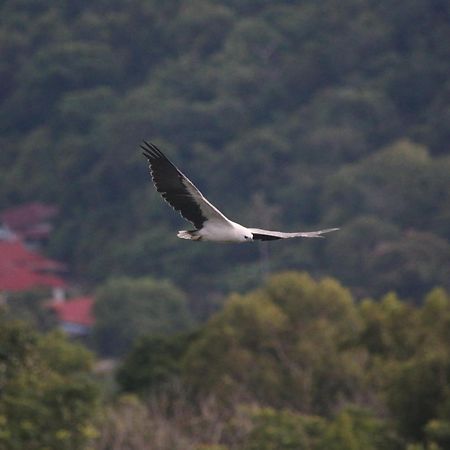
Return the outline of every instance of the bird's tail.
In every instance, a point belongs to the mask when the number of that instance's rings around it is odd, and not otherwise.
[[[324,237],[323,234],[339,230],[339,228],[329,228],[331,229],[318,230],[320,231],[304,232],[298,233],[298,235],[302,237],[313,238],[320,238]]]
[[[194,240],[196,241],[201,239],[201,235],[200,237],[197,232],[199,230],[181,230],[177,232],[177,237],[181,239]]]

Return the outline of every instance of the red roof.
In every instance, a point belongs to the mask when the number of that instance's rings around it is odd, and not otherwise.
[[[90,297],[80,297],[67,300],[63,302],[55,303],[51,304],[49,307],[55,311],[60,321],[68,322],[88,326],[92,326],[94,323],[94,319],[92,311],[94,299]]]
[[[65,281],[53,273],[54,272],[65,270],[65,266],[58,262],[48,259],[36,252],[29,250],[25,246],[20,240],[4,241],[0,241],[0,291],[11,291],[16,292],[28,290],[37,287],[63,287],[66,285]]]
[[[55,206],[37,202],[33,202],[4,210],[0,215],[0,221],[4,223],[10,229],[24,238],[35,239],[44,238],[48,236],[53,228],[50,222],[58,213],[58,208]]]

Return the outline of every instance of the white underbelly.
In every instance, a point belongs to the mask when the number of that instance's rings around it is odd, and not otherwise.
[[[212,221],[206,221],[203,226],[199,233],[201,236],[201,240],[205,241],[228,242],[242,242],[244,239],[242,230],[232,224],[225,223]],[[238,226],[243,229],[245,227]]]

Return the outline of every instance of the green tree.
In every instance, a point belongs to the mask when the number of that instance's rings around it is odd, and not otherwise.
[[[105,354],[114,355],[120,355],[129,349],[135,339],[145,334],[164,335],[181,331],[189,327],[192,323],[184,294],[168,281],[159,281],[149,278],[127,278],[123,277],[110,280],[98,289],[94,309],[96,320],[94,328],[94,339],[100,351]]]
[[[178,334],[171,336],[144,336],[138,339],[134,344],[132,349],[126,356],[117,373],[117,380],[122,390],[142,394],[153,392],[157,389],[161,389],[169,383],[177,380],[181,373],[181,362],[192,340],[197,337],[197,332]]]
[[[377,217],[361,215],[349,222],[331,239],[327,241],[325,255],[330,270],[336,277],[354,288],[358,295],[372,293],[378,286],[379,279],[374,276],[373,261],[377,259],[380,249],[399,239],[401,234],[398,228],[391,223],[386,223]],[[383,270],[382,265],[378,270]]]
[[[450,288],[450,245],[448,241],[430,233],[409,232],[399,241],[386,242],[378,247],[377,251],[373,252],[368,262],[371,273],[377,274],[377,285],[372,288],[372,292],[380,295],[387,286],[406,298],[420,298],[436,285],[441,285],[448,289]]]
[[[230,298],[224,309],[209,321],[198,339],[190,347],[185,357],[184,374],[186,381],[197,390],[203,392],[212,391],[225,398],[231,391],[240,389],[247,391],[259,401],[277,406],[281,404],[297,408],[304,411],[329,412],[340,399],[352,399],[363,386],[364,352],[353,347],[357,340],[360,324],[350,293],[333,280],[327,279],[316,282],[307,275],[292,272],[271,277],[261,289],[242,296],[235,295]]]
[[[324,200],[329,220],[341,220],[357,214],[371,214],[383,217],[399,225],[438,231],[436,227],[439,221],[445,220],[450,194],[447,159],[437,160],[432,159],[427,148],[407,140],[401,140],[380,150],[357,163],[346,167],[328,180],[324,192]]]
[[[162,145],[211,198],[232,216],[249,207],[252,194],[263,194],[269,204],[281,207],[276,219],[281,227],[352,226],[364,215],[403,232],[413,229],[448,241],[450,226],[448,131],[449,100],[448,6],[445,0],[398,2],[360,0],[286,1],[263,0],[218,2],[214,0],[131,0],[127,2],[54,2],[39,0],[39,7],[16,0],[0,2],[0,179],[0,208],[38,199],[56,202],[62,210],[50,250],[90,283],[103,282],[112,275],[169,277],[194,297],[205,291],[205,298],[221,299],[233,287],[256,286],[259,252],[254,248],[184,246],[169,233],[179,222],[151,191],[145,165],[136,147],[144,136]],[[383,272],[384,258],[371,265],[361,252],[352,252],[358,244],[347,236],[351,249],[339,258],[346,246],[342,240],[327,271],[362,292],[377,296],[393,287],[416,300],[435,283],[444,284],[444,275],[434,269],[447,263],[437,248],[443,241],[393,246]],[[274,243],[270,266],[276,269],[300,267],[320,274],[328,260],[316,243]],[[412,258],[430,244],[431,248],[415,269],[410,266]],[[390,279],[390,261],[399,268],[400,279]],[[375,241],[372,254],[385,239],[384,228]],[[359,257],[363,259],[362,271],[351,269]],[[144,252],[138,245],[152,243]],[[211,310],[205,302],[203,317]]]
[[[375,417],[368,411],[357,408],[347,408],[341,412],[330,422],[317,447],[317,450],[400,450],[402,447],[401,442],[395,435],[385,422]]]
[[[450,384],[450,354],[448,345],[450,317],[450,299],[447,293],[441,289],[435,289],[426,296],[424,306],[415,313],[416,319],[414,324],[409,321],[409,325],[414,330],[407,333],[415,338],[415,345],[409,348],[415,352],[407,359],[391,361],[387,367],[386,376],[386,401],[396,420],[400,431],[406,436],[421,441],[426,435],[440,443],[445,443],[448,437],[445,430],[450,418],[450,393],[448,388]],[[403,319],[398,315],[399,322]]]
[[[98,390],[90,375],[93,356],[81,346],[69,343],[62,335],[56,333],[45,335],[39,335],[21,322],[5,322],[2,318],[0,326],[0,447],[14,450],[24,449],[37,450],[45,448],[51,450],[68,450],[83,449],[89,439],[95,436],[95,430],[92,425],[98,397]]]
[[[407,437],[419,440],[425,438],[426,425],[439,416],[440,410],[450,403],[448,386],[450,385],[450,359],[448,350],[442,348],[431,350],[426,354],[417,356],[406,362],[391,365],[387,390],[387,404],[397,420],[400,431]]]
[[[55,315],[49,314],[49,310],[45,307],[51,294],[48,289],[37,288],[31,291],[12,293],[8,294],[8,300],[0,314],[4,312],[4,318],[8,320],[16,320],[25,321],[40,331],[47,331],[57,326],[57,321]]]
[[[245,450],[312,450],[316,448],[317,441],[317,437],[325,431],[325,421],[317,417],[303,416],[287,410],[276,410],[269,408],[253,408],[250,412],[250,416],[252,422],[250,431],[239,447]]]
[[[374,301],[366,299],[360,305],[360,313],[363,321],[363,325],[360,336],[360,341],[369,351],[372,356],[380,355],[386,360],[392,359],[399,360],[406,360],[414,355],[422,337],[420,330],[420,318],[417,309],[400,300],[396,294],[392,293],[386,295],[378,301]]]

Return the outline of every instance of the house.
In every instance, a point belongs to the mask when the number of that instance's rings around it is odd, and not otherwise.
[[[36,250],[47,240],[53,228],[51,221],[59,212],[55,206],[35,202],[7,209],[0,213],[0,301],[8,301],[7,294],[28,291],[39,288],[50,289],[52,293],[52,298],[46,306],[55,314],[61,328],[72,337],[82,337],[88,335],[94,322],[92,313],[93,301],[92,297],[81,297],[65,300],[67,285],[62,275],[68,271],[64,264],[46,257]]]
[[[60,328],[72,337],[81,337],[86,336],[89,334],[94,323],[93,310],[94,299],[91,297],[80,297],[64,300],[66,301],[53,302],[48,305],[48,308],[54,311],[59,322]]]
[[[66,287],[66,283],[61,274],[66,271],[66,266],[59,262],[47,258],[35,251],[28,249],[20,239],[12,237],[12,238],[0,240],[0,294],[3,294],[27,291],[38,288],[47,288],[52,290],[54,298],[63,298]]]
[[[0,212],[0,220],[1,228],[8,230],[16,235],[25,242],[31,245],[38,246],[47,240],[53,228],[51,221],[58,215],[59,211],[58,207],[51,205],[38,202],[33,202],[9,208]]]

